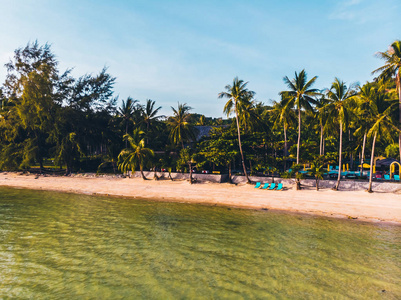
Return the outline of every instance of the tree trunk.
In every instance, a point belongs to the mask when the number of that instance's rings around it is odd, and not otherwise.
[[[316,191],[319,191],[319,180],[320,179],[316,178]]]
[[[339,188],[341,178],[342,168],[342,127],[343,125],[341,120],[340,123],[340,134],[339,157],[339,169],[337,183],[335,187],[333,188],[334,190],[338,190]]]
[[[173,181],[173,179],[171,175],[171,170],[173,169],[169,168],[168,167],[168,171],[169,175],[168,175],[171,181]]]
[[[401,127],[401,84],[400,71],[399,71],[396,77],[396,83],[398,91],[399,101],[399,124]],[[400,158],[399,158],[401,161],[401,131],[399,134],[399,152]]]
[[[325,155],[325,140],[323,137],[323,143],[322,150],[323,148],[322,155]]]
[[[238,137],[240,153],[241,153],[242,164],[244,173],[247,183],[251,183],[251,181],[249,179],[246,169],[243,152],[242,149],[241,141],[240,130],[238,115],[237,107],[237,103],[235,100],[235,111],[237,127]]]
[[[370,193],[372,193],[372,185],[373,171],[374,157],[375,145],[377,134],[376,132],[373,139],[372,147],[371,158],[370,168],[369,183],[368,190],[366,190]]]
[[[321,126],[320,139],[320,156],[324,155],[323,154],[323,127],[321,124],[320,128]]]
[[[125,134],[129,133],[128,132],[128,119],[126,122],[126,127]],[[125,147],[128,148],[128,140],[126,140],[125,143]]]
[[[284,126],[284,156],[287,156],[288,154],[288,149],[287,134],[287,129],[285,125]]]
[[[149,122],[147,122],[147,131],[146,135],[147,135],[146,141],[146,145],[150,144],[149,143],[149,137],[148,139],[149,133]]]
[[[190,181],[190,185],[191,184],[193,183],[192,174],[192,164],[191,163],[187,164],[189,165]]]
[[[361,167],[360,176],[364,175],[363,174],[363,170],[364,158],[365,149],[366,141],[366,136],[367,136],[366,132],[365,132],[363,140],[362,152],[361,157]]]
[[[144,180],[148,180],[147,179],[144,174],[143,171],[143,167],[144,166],[140,165],[140,171],[141,175]]]
[[[160,178],[158,177],[157,174],[156,166],[154,166],[154,179],[157,180]]]
[[[284,123],[284,158],[285,156],[284,165],[284,170],[285,172],[287,168],[287,164],[288,148],[286,127]]]
[[[228,176],[229,178],[228,179],[229,183],[232,183],[231,176],[232,178],[232,173],[231,162],[229,162],[228,167],[228,172],[229,172]]]
[[[297,151],[297,164],[299,164],[299,158],[300,146],[301,130],[301,111],[299,106],[298,108],[298,134]]]

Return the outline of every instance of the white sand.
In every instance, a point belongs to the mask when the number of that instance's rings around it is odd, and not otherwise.
[[[186,181],[154,180],[111,178],[54,177],[49,177],[30,175],[19,175],[15,173],[0,173],[0,186],[5,186],[34,189],[38,189],[87,194],[97,194],[180,202],[212,204],[223,205],[235,207],[259,209],[264,208],[286,211],[306,213],[334,217],[357,218],[361,220],[380,222],[380,221],[401,223],[401,195],[393,193],[369,193],[362,191],[333,191],[329,189],[317,191],[313,189],[305,189],[298,191],[291,187],[287,190],[281,191],[273,191],[256,189],[251,185],[239,185],[208,183],[198,183],[191,185]]]

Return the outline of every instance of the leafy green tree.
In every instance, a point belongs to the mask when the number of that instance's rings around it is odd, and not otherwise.
[[[177,168],[183,169],[183,166],[188,165],[190,177],[189,175],[189,181],[191,185],[193,182],[193,166],[192,166],[195,162],[193,150],[188,147],[181,149],[180,154],[179,152],[179,157],[177,161]]]
[[[363,136],[362,144],[361,159],[361,174],[362,176],[365,153],[367,134],[371,124],[370,125],[371,116],[372,112],[371,105],[374,101],[377,92],[374,84],[368,82],[361,87],[360,86],[358,92],[355,97],[357,104],[356,110],[354,114],[358,116],[354,121],[356,129],[353,135],[359,136]]]
[[[294,125],[296,118],[295,112],[291,107],[284,104],[288,101],[283,94],[281,102],[273,102],[273,107],[270,111],[270,115],[274,122],[274,128],[272,129],[277,129],[281,125],[283,126],[284,140],[284,156],[288,156],[288,147],[287,132],[290,127]],[[283,168],[286,169],[286,166]]]
[[[367,136],[370,138],[373,137],[371,155],[370,172],[369,179],[368,192],[372,192],[372,185],[373,169],[375,149],[376,142],[377,138],[383,138],[391,142],[393,141],[391,134],[393,131],[400,132],[400,130],[393,124],[390,116],[391,112],[394,108],[393,104],[387,108],[387,105],[383,105],[385,100],[386,94],[382,93],[377,93],[375,98],[372,99],[371,107],[372,113],[371,115],[372,125],[368,132]]]
[[[325,172],[324,167],[324,165],[321,159],[315,159],[311,164],[311,166],[308,172],[310,173],[310,175],[314,177],[316,182],[316,189],[318,192],[319,188],[319,180],[322,180]]]
[[[385,61],[385,64],[372,72],[373,73],[380,73],[380,77],[386,79],[391,78],[395,76],[396,87],[398,92],[398,97],[399,101],[398,106],[398,113],[399,117],[398,122],[400,127],[401,121],[401,40],[396,40],[398,41],[393,42],[387,51],[383,52],[378,52],[377,56]],[[401,158],[401,133],[399,133],[399,148],[400,160]]]
[[[145,147],[145,142],[143,136],[144,132],[139,130],[140,129],[135,129],[132,136],[128,134],[124,135],[124,139],[128,140],[130,148],[123,149],[118,156],[118,167],[120,171],[125,172],[130,170],[134,173],[137,166],[139,165],[140,171],[143,179],[147,179],[146,178],[143,172],[143,169],[147,160],[154,155],[153,150]]]
[[[342,169],[342,135],[343,131],[348,125],[350,112],[348,108],[350,102],[355,93],[353,86],[348,88],[345,83],[336,78],[327,94],[330,103],[325,106],[329,112],[329,118],[339,120],[339,169],[337,182],[333,189],[338,190],[340,184]]]
[[[235,114],[237,128],[239,148],[241,156],[242,163],[244,174],[248,183],[250,183],[245,164],[244,156],[242,148],[241,140],[240,123],[240,113],[244,112],[248,109],[251,104],[250,102],[254,94],[254,91],[249,91],[246,87],[248,83],[238,79],[238,77],[235,77],[232,85],[225,85],[226,92],[222,92],[218,94],[218,98],[225,98],[229,99],[224,108],[224,112],[228,116],[234,112]],[[246,120],[246,117],[241,118]]]
[[[189,110],[193,109],[185,104],[187,103],[182,104],[178,103],[178,109],[171,107],[174,115],[169,118],[167,122],[168,126],[170,130],[170,136],[169,134],[170,139],[174,145],[181,144],[183,150],[185,141],[195,140],[195,129],[193,125],[189,122],[190,116]]]
[[[128,131],[129,125],[133,120],[135,109],[136,106],[139,101],[138,100],[134,100],[130,97],[129,96],[125,102],[123,99],[121,107],[117,109],[119,117],[122,118],[123,121],[125,125],[125,134],[128,134]]]
[[[8,111],[9,115],[7,119],[11,122],[4,123],[5,127],[4,130],[8,131],[8,141],[19,148],[17,151],[23,158],[20,167],[28,166],[34,159],[38,162],[42,171],[43,169],[43,157],[48,154],[49,144],[55,139],[56,131],[54,124],[57,124],[55,116],[61,107],[64,83],[68,80],[69,70],[61,75],[59,74],[58,63],[48,44],[40,47],[37,41],[33,43],[28,43],[26,47],[18,49],[14,51],[14,57],[6,64],[7,72],[6,80],[4,84],[4,89],[5,95],[12,105],[12,109]],[[10,123],[14,123],[14,127],[9,127]]]
[[[61,165],[64,163],[66,164],[66,175],[71,174],[74,163],[79,157],[84,155],[80,145],[76,138],[76,133],[72,132],[65,137],[61,140],[61,144],[57,150],[57,154],[55,162]]]
[[[199,146],[199,154],[203,156],[206,160],[211,162],[218,166],[224,166],[228,168],[229,181],[231,184],[232,172],[232,163],[238,154],[237,147],[234,142],[235,137],[231,129],[221,128],[214,128],[211,132],[209,138],[201,142]]]
[[[288,91],[284,91],[279,94],[287,100],[283,101],[283,106],[287,106],[291,108],[295,107],[298,113],[298,130],[297,153],[297,164],[299,164],[300,151],[301,137],[301,109],[308,111],[313,111],[312,104],[316,104],[315,96],[319,95],[319,89],[311,89],[316,80],[317,76],[314,77],[307,82],[307,75],[304,69],[298,75],[295,71],[295,78],[291,80],[286,76],[283,80],[287,85],[289,89]]]
[[[149,131],[153,123],[157,121],[161,116],[158,116],[159,111],[162,107],[160,106],[156,108],[155,107],[155,101],[148,99],[142,109],[142,116],[141,114],[142,121],[146,126],[146,134],[147,144],[149,144]]]

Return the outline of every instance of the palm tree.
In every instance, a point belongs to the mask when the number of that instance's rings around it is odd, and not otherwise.
[[[146,134],[147,144],[149,144],[149,130],[153,122],[158,120],[161,116],[157,116],[158,113],[161,108],[161,105],[157,108],[155,108],[155,101],[148,99],[145,106],[143,106],[142,111],[142,122],[146,124]]]
[[[329,117],[332,119],[337,119],[339,122],[339,169],[337,183],[333,189],[338,190],[340,184],[342,167],[342,133],[344,129],[343,127],[347,127],[349,120],[349,113],[348,106],[350,99],[354,96],[355,92],[352,85],[349,89],[345,83],[336,78],[327,94],[328,98],[330,102],[325,106],[329,112]]]
[[[169,136],[174,145],[181,144],[183,150],[184,148],[184,141],[193,140],[196,138],[195,134],[195,130],[194,126],[190,122],[190,116],[191,116],[189,112],[192,108],[185,103],[183,104],[178,103],[178,109],[171,107],[174,115],[168,119],[167,123],[170,130],[170,134]]]
[[[385,65],[373,71],[372,73],[376,73],[381,72],[380,77],[385,78],[391,78],[395,75],[396,87],[398,92],[399,104],[398,102],[399,118],[399,122],[401,125],[401,40],[396,40],[398,41],[393,42],[387,51],[383,52],[378,52],[376,55],[380,58],[386,61]],[[399,134],[399,148],[400,160],[401,158],[401,131]]]
[[[240,151],[241,155],[243,169],[247,182],[250,183],[245,164],[241,141],[240,124],[240,113],[245,111],[249,107],[251,99],[255,93],[253,91],[249,91],[246,87],[248,83],[238,79],[236,76],[233,81],[233,85],[225,85],[226,92],[222,92],[218,94],[218,98],[226,98],[230,100],[225,104],[223,112],[229,116],[233,111],[235,114],[239,146]]]
[[[369,137],[373,137],[371,156],[370,169],[368,192],[372,193],[372,181],[373,173],[374,155],[375,149],[376,139],[382,137],[389,141],[393,140],[391,135],[394,130],[400,133],[400,130],[393,125],[391,117],[391,111],[395,108],[394,104],[389,106],[386,100],[387,94],[378,92],[372,100],[370,105],[371,109],[372,123],[373,124],[369,130],[367,136]]]
[[[319,180],[322,180],[325,172],[324,169],[324,164],[318,158],[311,163],[311,167],[309,171],[312,176],[315,177],[316,185],[316,189],[318,192],[319,188]]]
[[[308,111],[312,111],[313,109],[311,104],[316,104],[315,96],[319,95],[319,90],[311,88],[317,79],[317,75],[307,82],[307,75],[304,69],[298,75],[295,71],[295,79],[290,80],[287,76],[283,78],[284,82],[288,85],[289,91],[284,91],[279,94],[285,96],[286,100],[283,104],[291,108],[295,106],[298,113],[298,130],[297,153],[297,164],[299,164],[300,147],[301,133],[301,110],[302,108]]]
[[[279,102],[273,102],[273,107],[270,111],[271,117],[275,127],[281,125],[283,126],[284,140],[284,156],[288,156],[288,150],[287,131],[290,126],[292,126],[296,118],[296,116],[293,109],[286,105],[284,104],[286,103],[288,99],[287,100],[283,94],[282,96],[282,100]]]
[[[355,125],[357,128],[354,135],[359,136],[363,136],[362,146],[361,161],[361,169],[360,173],[362,177],[365,152],[367,135],[369,128],[369,120],[372,112],[371,107],[371,103],[373,103],[376,91],[374,84],[368,82],[360,88],[359,86],[359,91],[355,98],[357,102],[357,108],[355,114],[359,117],[355,119]]]
[[[138,100],[134,100],[130,97],[128,97],[125,103],[124,99],[122,102],[122,105],[117,111],[119,115],[123,120],[125,124],[125,134],[128,134],[128,130],[129,124],[132,121],[136,106],[139,101]],[[128,146],[128,140],[126,140],[126,149]]]
[[[150,149],[145,147],[145,142],[142,137],[144,133],[137,128],[134,131],[132,136],[128,134],[124,135],[124,139],[129,142],[130,148],[123,149],[118,156],[118,167],[122,172],[126,172],[130,170],[135,173],[135,169],[139,164],[140,171],[143,179],[146,179],[143,172],[143,168],[147,159],[152,156],[154,156],[154,152]]]
[[[316,107],[317,112],[316,116],[318,120],[320,129],[320,139],[319,154],[320,156],[324,155],[324,148],[325,140],[324,136],[325,132],[327,117],[328,113],[326,107],[328,103],[328,102],[327,98],[323,95],[322,94],[321,98],[317,100]]]

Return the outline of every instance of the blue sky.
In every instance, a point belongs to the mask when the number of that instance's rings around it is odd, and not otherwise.
[[[3,13],[0,19],[0,64],[4,65],[11,57],[15,49],[37,39],[42,44],[49,42],[59,61],[61,70],[73,67],[75,76],[99,72],[105,65],[113,76],[117,77],[115,92],[121,100],[130,96],[143,102],[150,98],[163,107],[162,113],[171,115],[171,106],[176,106],[178,102],[185,102],[194,108],[194,112],[216,117],[222,116],[224,100],[217,99],[217,94],[237,76],[249,82],[248,88],[256,92],[256,99],[269,105],[270,99],[279,100],[278,93],[287,88],[281,79],[285,76],[293,77],[295,72],[305,68],[309,76],[319,76],[315,88],[328,88],[335,76],[349,83],[372,80],[370,73],[382,63],[373,53],[385,50],[395,40],[401,38],[399,17],[401,13],[401,0],[363,0],[247,1],[167,1],[125,1],[121,0],[107,1],[0,0],[0,9]],[[0,82],[4,82],[6,72],[4,66],[0,70]]]

